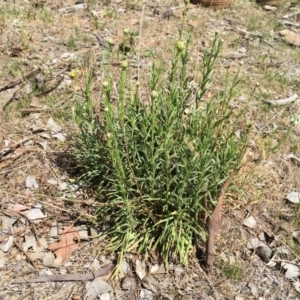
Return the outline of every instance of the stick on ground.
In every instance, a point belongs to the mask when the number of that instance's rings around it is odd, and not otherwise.
[[[114,267],[114,263],[110,263],[104,268],[94,273],[80,274],[59,274],[46,276],[42,276],[26,279],[20,279],[12,282],[13,284],[28,283],[32,283],[51,282],[72,281],[83,281],[92,280],[97,277],[100,277],[106,275],[112,271]]]

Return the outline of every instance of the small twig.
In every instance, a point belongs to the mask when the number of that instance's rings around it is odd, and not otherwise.
[[[40,241],[38,237],[38,233],[34,223],[32,222],[30,222],[32,221],[28,219],[30,227],[32,228],[33,232],[33,234],[37,242],[38,246],[42,246],[41,247],[43,246]]]
[[[10,93],[5,97],[7,98],[3,100],[0,107],[0,123],[2,120],[2,116],[5,108],[14,98],[16,94],[20,89],[19,87],[15,87],[15,88],[10,91]]]
[[[18,111],[20,112],[29,113],[34,112],[32,113],[45,112],[49,112],[57,110],[58,110],[60,109],[56,109],[42,108],[27,108],[23,109],[19,109]]]
[[[47,90],[42,92],[42,93],[36,95],[36,97],[41,97],[46,95],[50,93],[54,90],[60,85],[64,78],[65,77],[61,77],[52,87]]]
[[[236,28],[232,29],[234,31],[241,35],[246,36],[247,36],[247,35],[255,38],[259,38],[261,42],[263,42],[270,46],[274,49],[279,51],[279,49],[264,39],[262,34],[256,33],[252,33],[244,30],[238,29],[234,29]]]
[[[34,199],[34,198],[19,194],[8,192],[6,190],[6,193],[12,195],[26,199],[34,200],[34,201],[43,203],[45,205],[52,207],[61,211],[64,211],[72,215],[72,211],[67,209],[62,208],[49,203],[47,202],[49,201],[44,201],[40,199]],[[20,214],[19,212],[11,210],[5,209],[7,210],[3,210],[0,212],[8,216],[19,217],[27,218],[26,215]],[[77,218],[84,217],[91,219],[95,218],[94,217],[94,216],[87,214],[84,213],[77,216],[76,215]],[[44,217],[40,219],[43,220],[50,217]],[[45,196],[43,195],[35,194],[35,196]],[[56,197],[51,197],[54,198],[58,198]]]
[[[37,72],[40,71],[40,67],[36,68],[28,72],[21,77],[1,87],[0,88],[0,92],[4,90],[10,89],[11,88],[21,83],[23,80],[28,78]]]
[[[287,25],[296,27],[300,27],[300,24],[286,20],[279,20],[279,24],[280,23],[283,25]]]
[[[219,229],[221,220],[221,211],[226,191],[235,173],[235,171],[231,173],[231,174],[226,181],[222,187],[218,202],[212,214],[208,217],[207,221],[208,237],[206,244],[206,268],[208,272],[211,270],[213,257],[213,252],[215,237]]]
[[[293,95],[289,97],[284,99],[274,100],[264,100],[264,102],[271,104],[275,106],[281,106],[289,104],[295,101],[298,97],[298,95],[297,94],[293,94]]]
[[[33,278],[25,279],[20,279],[12,282],[13,284],[28,283],[52,282],[73,281],[83,281],[92,280],[95,278],[103,276],[108,274],[112,271],[114,267],[114,263],[110,263],[104,268],[94,273],[92,272],[85,274],[60,274],[45,276],[41,276]]]
[[[37,266],[35,264],[25,251],[23,249],[16,241],[14,241],[14,245],[24,254],[33,266],[34,268],[38,270]]]
[[[22,300],[30,296],[31,294],[32,296],[32,292],[30,292],[26,294],[20,298],[18,298],[18,300]]]
[[[62,75],[53,86],[47,90],[44,91],[39,94],[36,95],[36,97],[41,97],[46,95],[52,92],[53,91],[60,85],[64,78]],[[66,67],[59,71],[58,73],[54,74],[55,79],[56,78],[68,71],[69,71],[72,65],[72,63],[68,63]]]
[[[26,154],[26,153],[30,151],[30,150],[26,148],[26,149],[17,155],[14,156],[2,157],[2,159],[0,159],[1,165],[0,164],[0,169],[3,169],[9,165],[10,165],[10,166],[22,156]]]
[[[17,143],[9,148],[9,149],[5,151],[1,154],[0,155],[0,161],[1,161],[3,157],[12,152],[17,148],[21,146],[21,145],[34,138],[35,137],[29,137],[27,138],[26,138]]]

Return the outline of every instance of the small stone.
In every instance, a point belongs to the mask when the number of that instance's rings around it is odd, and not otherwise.
[[[151,300],[153,299],[153,295],[152,291],[145,289],[141,289],[140,296],[140,298],[138,299],[143,300]]]
[[[255,249],[257,255],[265,262],[267,262],[271,259],[272,255],[272,251],[269,247],[265,246],[260,246],[256,248],[256,251]]]
[[[128,290],[135,290],[137,286],[137,283],[134,277],[128,276],[129,277],[125,277],[124,280],[123,280],[121,285],[123,289]]]
[[[47,182],[49,184],[53,185],[57,185],[58,183],[56,179],[52,177],[48,179]]]

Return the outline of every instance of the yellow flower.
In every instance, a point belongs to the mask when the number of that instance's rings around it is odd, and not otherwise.
[[[73,80],[77,75],[76,69],[75,71],[74,69],[72,70],[71,71],[69,75]]]

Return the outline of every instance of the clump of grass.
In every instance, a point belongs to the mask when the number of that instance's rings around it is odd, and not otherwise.
[[[238,262],[234,262],[232,263],[228,261],[225,265],[222,270],[222,273],[225,277],[234,281],[240,281],[244,275],[245,271],[245,267],[239,263]]]
[[[67,43],[66,44],[68,50],[73,51],[77,51],[78,49],[77,43],[75,38],[74,35],[71,34],[68,39]]]
[[[131,91],[127,81],[128,63],[124,60],[121,65],[118,93],[118,101],[114,105],[112,93],[113,81],[109,76],[103,83],[104,103],[104,112],[103,116],[97,114],[94,109],[91,97],[92,81],[93,75],[89,76],[85,91],[85,104],[78,103],[74,114],[80,130],[73,150],[81,173],[79,179],[82,184],[96,188],[98,199],[101,203],[97,212],[99,222],[110,220],[110,226],[107,232],[110,242],[106,250],[118,253],[120,262],[125,253],[132,251],[148,256],[153,251],[157,251],[167,263],[176,256],[183,264],[188,264],[188,255],[192,249],[195,236],[202,236],[205,229],[204,215],[214,209],[222,185],[232,171],[239,167],[247,142],[247,129],[242,120],[245,109],[235,113],[229,106],[239,79],[235,77],[227,93],[204,100],[206,92],[212,82],[214,66],[222,46],[217,34],[210,48],[203,53],[201,69],[202,76],[197,89],[188,83],[187,70],[189,59],[190,38],[182,39],[183,33],[181,28],[180,37],[174,48],[174,57],[170,73],[166,74],[153,63],[152,71],[149,82],[149,102],[139,98],[138,84],[135,91]],[[188,115],[184,115],[185,110],[189,102],[194,102]],[[238,139],[235,134],[238,129],[242,131],[242,138]]]

